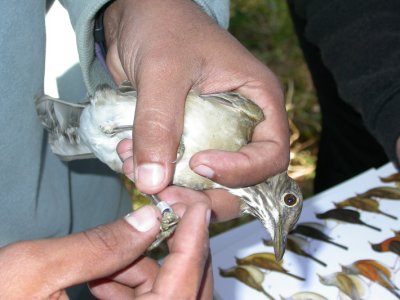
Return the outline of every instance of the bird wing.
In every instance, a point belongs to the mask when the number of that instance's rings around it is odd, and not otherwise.
[[[262,291],[263,289],[262,284],[266,275],[260,270],[258,268],[251,265],[242,265],[236,266],[226,270],[219,268],[221,277],[233,277],[244,283],[249,286],[257,290]]]
[[[323,224],[316,222],[302,222],[304,223],[300,223],[297,225],[301,225],[313,228],[314,229],[321,231],[325,231],[326,230],[326,226]]]
[[[368,275],[366,277],[372,280],[376,281],[379,279],[377,279],[375,274],[379,274],[382,278],[384,277],[389,279],[393,276],[392,275],[391,271],[385,266],[381,263],[375,260],[369,259],[365,259],[367,260],[360,260],[355,262],[354,264],[356,264],[360,271],[362,275]]]
[[[226,105],[238,110],[254,122],[254,127],[260,122],[264,120],[264,116],[263,112],[259,106],[258,106],[250,100],[237,93],[221,93],[219,94],[210,94],[200,96],[205,100],[216,101],[221,104]]]
[[[336,284],[335,284],[342,292],[351,297],[351,299],[359,299],[361,300],[365,292],[365,287],[362,281],[355,275],[348,275],[341,272],[337,272],[339,273],[336,273]]]
[[[124,81],[119,87],[118,85],[118,89],[120,93],[125,93],[134,92],[135,90],[132,85],[130,81]]]
[[[305,237],[298,235],[293,235],[295,234],[287,236],[287,239],[290,240],[296,244],[299,249],[303,250],[309,246],[309,242]]]
[[[95,157],[92,153],[80,140],[78,130],[80,122],[80,116],[87,103],[73,103],[54,98],[47,95],[43,95],[35,99],[35,105],[37,114],[49,135],[49,143],[53,152],[63,160],[68,161],[79,159],[95,158]]]

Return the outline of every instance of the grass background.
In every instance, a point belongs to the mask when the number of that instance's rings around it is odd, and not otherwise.
[[[312,183],[314,176],[317,148],[320,130],[320,114],[310,77],[297,41],[285,1],[279,0],[231,0],[231,15],[229,31],[248,49],[277,75],[281,81],[286,93],[286,107],[290,121],[291,137],[291,161],[288,174],[299,183],[305,198],[313,194]],[[251,220],[251,217],[244,217],[230,221],[212,225],[210,232],[214,235]],[[139,207],[146,202],[130,183],[126,181],[127,188],[132,192],[134,207]]]
[[[314,177],[315,165],[320,128],[320,111],[314,92],[312,82],[295,34],[285,0],[231,0],[231,9],[230,32],[248,49],[277,75],[281,81],[286,93],[286,107],[290,121],[291,135],[291,162],[288,173],[299,182],[306,197],[312,195],[312,181]]]

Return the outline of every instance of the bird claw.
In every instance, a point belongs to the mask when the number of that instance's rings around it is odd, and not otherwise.
[[[157,236],[155,241],[152,243],[148,249],[148,251],[150,251],[158,247],[162,242],[173,234],[175,230],[180,219],[179,216],[174,213],[172,209],[168,209],[163,211],[162,212],[162,217],[160,225],[160,232]],[[158,204],[157,207],[159,207],[161,211],[162,210],[160,206]],[[159,203],[163,203],[165,202],[161,202]]]
[[[160,232],[157,236],[155,240],[150,246],[147,250],[150,251],[158,247],[162,242],[173,234],[175,230],[180,219],[178,215],[176,215],[172,208],[165,202],[160,200],[156,195],[148,195],[152,200],[152,201],[160,211],[162,216],[160,224]]]

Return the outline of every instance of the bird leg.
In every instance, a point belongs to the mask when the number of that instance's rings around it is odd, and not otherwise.
[[[106,134],[110,136],[112,136],[116,135],[116,134],[124,131],[131,130],[133,129],[133,125],[127,125],[115,126],[113,125],[108,124],[100,126],[100,128],[104,134]]]
[[[152,250],[157,247],[166,239],[172,235],[175,230],[180,219],[178,215],[176,215],[170,206],[166,202],[162,201],[155,195],[149,195],[153,203],[160,209],[162,217],[160,225],[160,232],[157,236],[155,241],[152,243],[148,249],[148,251]]]

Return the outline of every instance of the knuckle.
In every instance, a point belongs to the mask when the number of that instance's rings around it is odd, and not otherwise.
[[[120,243],[119,234],[113,229],[106,225],[101,225],[83,233],[88,243],[90,248],[95,255],[102,256],[112,254],[118,254],[120,251],[119,245]]]
[[[174,120],[175,116],[171,115],[167,112],[161,111],[158,109],[146,108],[138,119],[135,123],[135,135],[137,138],[136,140],[140,142],[144,141],[149,144],[162,144],[171,142],[173,143],[177,143],[181,134],[181,131],[178,127]]]

